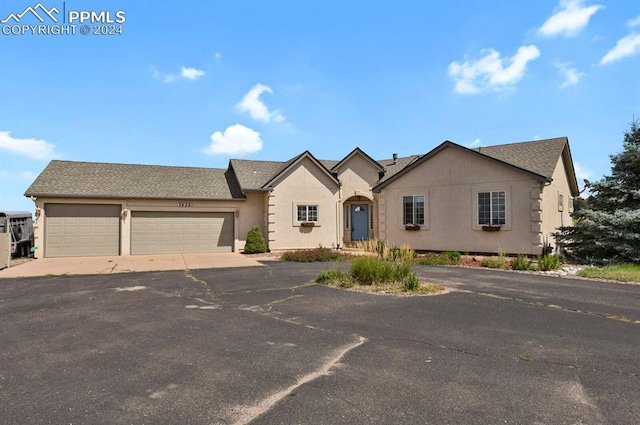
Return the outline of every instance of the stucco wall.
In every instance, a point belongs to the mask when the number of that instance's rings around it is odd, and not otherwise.
[[[540,217],[535,215],[539,205],[540,183],[527,175],[483,158],[465,150],[449,147],[438,153],[411,171],[383,188],[379,197],[379,215],[380,237],[395,245],[407,244],[418,250],[454,250],[462,252],[512,253],[537,254],[539,250]],[[506,191],[507,223],[499,232],[484,232],[477,221],[477,193],[487,191]],[[425,223],[419,231],[406,231],[402,222],[402,196],[425,195]]]
[[[50,203],[77,204],[115,204],[121,206],[123,213],[120,220],[120,255],[130,255],[131,239],[131,211],[198,212],[231,212],[235,213],[234,228],[234,245],[233,250],[237,252],[243,247],[248,229],[253,225],[262,223],[262,209],[263,195],[257,194],[245,200],[239,201],[157,200],[134,199],[46,198],[37,198],[36,203],[36,220],[34,224],[35,249],[35,258],[42,258],[44,251],[44,227],[46,216],[45,204]]]
[[[355,154],[337,170],[337,176],[341,183],[342,187],[343,198],[348,198],[352,196],[364,195],[372,199],[371,189],[379,179],[379,172],[373,164],[359,154]]]
[[[572,197],[565,167],[561,157],[554,171],[552,183],[544,188],[543,197],[543,218],[542,235],[550,244],[555,245],[555,240],[552,236],[560,226],[569,226],[573,224],[571,216]],[[563,204],[561,207],[559,200],[561,194],[563,198]]]
[[[320,245],[327,247],[339,245],[339,236],[337,232],[337,208],[339,196],[339,189],[337,183],[308,158],[303,158],[301,162],[280,177],[273,185],[273,189],[269,196],[268,211],[268,225],[269,245],[270,249],[290,249],[316,247]],[[296,220],[296,207],[298,205],[318,205],[318,216],[319,220],[314,227],[303,227]]]

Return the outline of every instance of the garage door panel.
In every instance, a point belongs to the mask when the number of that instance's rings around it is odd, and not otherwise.
[[[106,204],[99,205],[89,204],[45,204],[46,217],[45,230],[45,257],[99,256],[104,255],[119,255],[120,249],[120,205]]]
[[[132,254],[217,252],[228,252],[232,251],[234,237],[233,232],[233,213],[212,213],[162,212],[132,212],[132,223],[131,250]]]

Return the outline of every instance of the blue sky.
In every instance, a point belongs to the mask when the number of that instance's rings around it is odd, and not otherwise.
[[[375,159],[426,153],[445,140],[471,147],[568,136],[579,178],[599,179],[610,171],[609,155],[621,151],[623,135],[633,117],[640,117],[640,3],[626,0],[564,0],[496,1],[448,0],[381,2],[363,1],[99,1],[41,1],[4,1],[0,10],[0,78],[0,210],[34,210],[33,203],[22,194],[51,159],[226,168],[229,158],[286,160],[308,149],[319,159],[340,159],[358,146]],[[48,25],[76,25],[76,34],[48,35],[23,32],[22,25],[41,24],[31,11],[19,17],[30,5]],[[122,34],[94,35],[93,30],[121,29]],[[90,17],[82,23],[77,18],[83,10]],[[82,24],[89,24],[87,36],[80,33]],[[57,22],[44,15],[47,9]]]

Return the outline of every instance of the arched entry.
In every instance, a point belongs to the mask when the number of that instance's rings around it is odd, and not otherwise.
[[[351,197],[344,201],[344,207],[343,211],[344,217],[344,242],[351,242],[367,240],[373,238],[373,226],[374,210],[373,200],[366,196],[357,195]]]

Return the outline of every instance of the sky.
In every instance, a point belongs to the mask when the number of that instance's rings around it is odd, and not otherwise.
[[[358,146],[376,160],[426,153],[447,139],[467,148],[567,136],[581,187],[583,179],[597,180],[610,173],[610,155],[621,152],[623,136],[633,118],[640,118],[640,2],[625,0],[527,0],[267,1],[199,1],[3,0],[0,4],[0,140],[0,210],[34,210],[34,203],[22,195],[51,159],[81,161],[225,168],[230,158],[285,161],[308,149],[317,159],[341,159]]]

